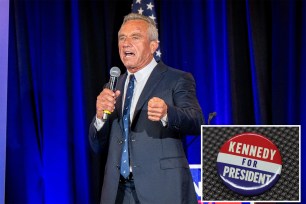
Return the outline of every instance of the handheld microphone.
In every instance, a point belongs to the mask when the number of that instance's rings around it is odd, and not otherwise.
[[[115,91],[117,82],[118,80],[119,75],[120,77],[121,72],[119,68],[117,67],[112,67],[110,70],[110,77],[107,88],[108,88],[113,91]],[[107,120],[108,116],[112,113],[110,111],[106,110],[104,110],[103,118],[102,119],[103,121]]]
[[[213,112],[209,114],[208,123],[208,125],[210,125],[210,121],[218,114],[215,112]]]

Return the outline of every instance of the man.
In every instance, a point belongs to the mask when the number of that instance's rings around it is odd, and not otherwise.
[[[107,159],[102,190],[101,203],[105,204],[122,203],[163,204],[188,204],[197,203],[193,182],[186,157],[183,148],[181,139],[187,134],[200,135],[200,126],[203,122],[202,112],[196,98],[195,83],[191,74],[171,68],[161,62],[157,63],[152,57],[158,46],[158,33],[155,23],[149,18],[133,12],[125,17],[118,34],[118,44],[120,57],[128,72],[119,77],[115,93],[108,88],[104,88],[97,98],[96,105],[96,116],[90,126],[89,135],[89,140],[94,151],[107,153]],[[107,120],[103,120],[104,110],[111,112]]]

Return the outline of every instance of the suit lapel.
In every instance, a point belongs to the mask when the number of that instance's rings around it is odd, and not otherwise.
[[[127,77],[127,73],[126,72],[124,75],[121,76],[123,77],[118,80],[117,89],[118,90],[120,90],[120,95],[117,99],[116,103],[115,108],[117,111],[118,116],[119,120],[118,120],[120,128],[122,129],[120,130],[123,130],[122,117],[122,107],[123,101],[124,89],[124,85]],[[122,134],[117,136],[119,137],[117,138],[122,139],[123,135]]]
[[[133,126],[133,124],[135,121],[135,119],[139,113],[146,102],[152,97],[151,95],[154,89],[158,88],[158,85],[163,76],[163,74],[166,70],[166,68],[165,66],[161,61],[153,70],[147,81],[145,86],[139,98],[136,106],[135,109],[131,126]]]

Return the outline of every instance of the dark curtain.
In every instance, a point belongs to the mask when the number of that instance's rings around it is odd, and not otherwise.
[[[130,11],[130,2],[110,1],[10,1],[9,73],[8,96],[7,165],[6,176],[6,203],[93,203],[99,199],[102,182],[103,168],[105,157],[97,156],[90,151],[87,137],[89,125],[95,113],[95,101],[104,84],[108,79],[109,67],[116,65],[122,68],[117,51],[117,33],[123,17]]]
[[[117,66],[126,71],[119,58],[117,44],[117,34],[124,15],[130,13],[132,0],[76,1],[35,1],[11,0],[10,7],[9,55],[6,179],[6,203],[98,203],[100,194],[105,156],[97,156],[90,150],[87,138],[88,127],[95,113],[95,99],[108,79],[109,68]],[[215,0],[157,0],[155,4],[161,44],[162,60],[169,65],[192,73],[196,80],[198,97],[206,120],[209,113],[216,111],[218,115],[212,120],[211,124],[306,124],[305,96],[306,64],[306,2],[297,0],[243,0],[237,1]],[[200,137],[188,136],[185,141],[186,153],[191,164],[200,164]]]

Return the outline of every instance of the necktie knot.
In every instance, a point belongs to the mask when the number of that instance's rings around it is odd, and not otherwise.
[[[135,79],[135,78],[134,74],[131,74],[129,78],[129,83],[132,82],[130,83],[134,83]]]

